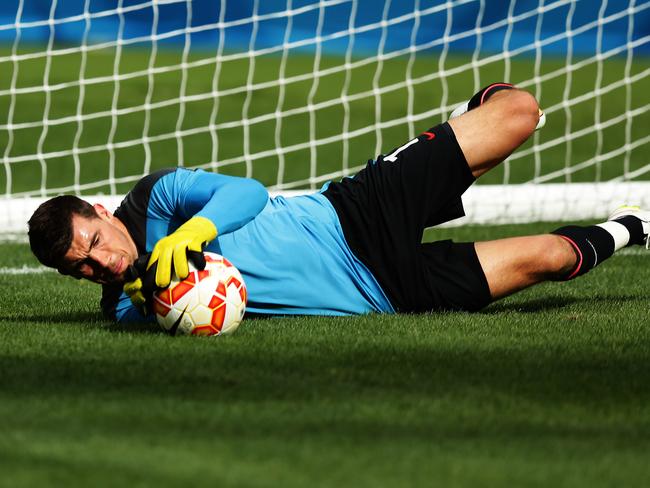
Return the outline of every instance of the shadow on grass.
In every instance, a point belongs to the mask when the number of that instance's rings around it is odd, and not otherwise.
[[[99,329],[114,333],[151,334],[165,334],[155,322],[131,323],[121,324],[107,320],[100,312],[85,312],[42,314],[24,315],[20,316],[16,314],[8,315],[0,315],[0,325],[47,325],[67,326],[65,325],[82,326],[91,329]]]
[[[156,322],[138,322],[120,323],[109,321],[105,321],[101,326],[102,329],[112,333],[118,333],[122,334],[126,333],[131,334],[145,334],[166,335],[166,333],[160,328]]]
[[[120,323],[108,320],[100,312],[82,311],[72,313],[64,312],[45,314],[41,313],[27,314],[0,314],[0,324],[14,325],[15,324],[29,324],[40,325],[57,324],[80,325],[103,330],[114,333],[151,334],[166,334],[155,321],[151,321]],[[246,315],[246,322],[272,320],[266,316],[250,316]]]
[[[53,323],[57,324],[61,323],[82,324],[98,324],[105,321],[101,313],[86,311],[81,312],[63,313],[65,312],[45,314],[30,314],[20,315],[16,314],[4,315],[0,315],[0,322],[7,322],[11,323],[24,322],[45,323],[43,324]]]
[[[635,295],[622,296],[573,297],[559,296],[554,296],[535,298],[508,298],[504,301],[498,301],[491,304],[485,309],[475,312],[471,312],[470,315],[487,316],[509,313],[531,314],[554,311],[577,306],[584,310],[589,310],[590,306],[608,304],[612,306],[619,306],[625,303],[645,303],[645,298]],[[159,327],[155,321],[123,323],[118,323],[107,320],[100,312],[82,311],[70,313],[63,312],[47,314],[0,314],[0,323],[14,324],[19,323],[52,324],[69,324],[82,325],[107,331],[112,333],[149,334],[165,335],[164,331]],[[261,324],[270,323],[275,321],[296,320],[307,318],[313,321],[317,317],[309,316],[272,316],[246,313],[245,322]],[[348,317],[319,317],[323,320],[330,322],[338,320],[353,320],[358,317],[350,316]],[[382,314],[376,316],[378,320],[389,318],[400,318],[399,314]],[[430,315],[438,315],[455,314],[454,310],[446,312],[433,312],[429,314],[422,314],[423,318]]]
[[[384,396],[434,402],[442,398],[478,395],[526,398],[537,403],[585,403],[595,405],[643,405],[650,402],[650,344],[648,336],[628,338],[622,348],[619,339],[611,344],[569,338],[564,342],[543,343],[507,342],[482,348],[483,340],[479,335],[465,338],[456,344],[436,339],[406,343],[391,341],[338,341],[334,344],[318,340],[278,345],[270,335],[257,341],[244,340],[204,341],[191,340],[151,344],[142,341],[111,344],[103,341],[87,344],[81,352],[73,347],[74,354],[63,346],[57,346],[58,354],[31,356],[28,361],[18,353],[7,352],[0,357],[0,371],[12,371],[11,375],[0,375],[0,390],[16,395],[37,393],[101,394],[111,391],[119,395],[176,397],[180,400],[213,401],[218,403],[225,399],[251,402],[278,401],[310,401],[321,397],[332,401],[348,401],[353,398]]]
[[[530,299],[512,300],[505,302],[495,302],[485,309],[478,312],[479,314],[486,315],[508,312],[535,313],[562,309],[571,306],[578,305],[581,307],[588,307],[592,304],[597,304],[610,303],[613,305],[620,305],[623,303],[646,302],[644,298],[637,295],[631,295],[629,296],[616,296],[572,297],[560,297],[556,296]]]

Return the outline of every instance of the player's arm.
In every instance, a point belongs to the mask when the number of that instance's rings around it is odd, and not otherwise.
[[[154,316],[147,314],[143,306],[136,307],[130,298],[119,286],[111,285],[104,285],[102,293],[101,303],[100,303],[102,311],[105,317],[110,320],[120,322],[145,322],[155,320]]]
[[[187,220],[174,232],[156,243],[147,266],[148,270],[157,262],[155,277],[156,286],[163,288],[170,284],[172,268],[181,279],[189,274],[187,259],[187,251],[201,252],[204,245],[216,238],[218,234],[224,234],[237,230],[252,220],[264,207],[268,200],[268,194],[263,185],[252,179],[234,177],[200,171],[183,173],[185,178],[180,184],[176,196],[176,214]]]
[[[145,322],[154,321],[155,319],[152,314],[144,315],[141,310],[135,307],[129,297],[124,292],[120,297],[115,310],[115,320],[120,323],[137,322]]]

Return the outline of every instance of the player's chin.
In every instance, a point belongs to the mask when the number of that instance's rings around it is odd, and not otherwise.
[[[126,272],[124,272],[117,275],[114,275],[111,279],[111,284],[118,284],[123,285],[126,281]]]
[[[124,264],[119,268],[119,272],[106,275],[107,284],[118,284],[123,285],[127,280],[128,266],[132,264],[129,259],[125,257],[123,261]],[[122,263],[122,261],[119,262]]]
[[[93,281],[98,284],[103,285],[123,285],[126,281],[125,273],[121,273],[116,275],[106,275],[99,277]]]

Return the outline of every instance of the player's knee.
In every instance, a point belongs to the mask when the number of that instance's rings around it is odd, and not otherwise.
[[[508,116],[503,118],[509,125],[508,130],[512,132],[519,138],[523,140],[527,139],[534,131],[539,119],[539,106],[534,96],[526,91],[517,89],[500,92],[509,97],[507,106]]]
[[[549,234],[540,237],[538,244],[538,249],[539,263],[535,266],[541,278],[548,280],[559,280],[564,279],[567,275],[576,265],[576,256],[572,247],[566,240],[559,236]]]

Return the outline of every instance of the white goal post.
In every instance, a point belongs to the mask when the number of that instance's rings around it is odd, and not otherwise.
[[[356,173],[369,159],[397,147],[429,127],[445,121],[455,107],[491,81],[508,81],[535,94],[547,115],[547,125],[500,167],[468,191],[464,199],[468,215],[462,223],[499,223],[603,218],[618,203],[650,204],[650,105],[650,0],[497,0],[300,0],[114,0],[44,1],[17,0],[0,5],[0,149],[3,158],[0,173],[0,234],[24,234],[30,213],[44,199],[67,192],[114,208],[130,186],[145,174],[165,166],[193,167],[260,179],[272,192],[315,191],[327,181]]]

